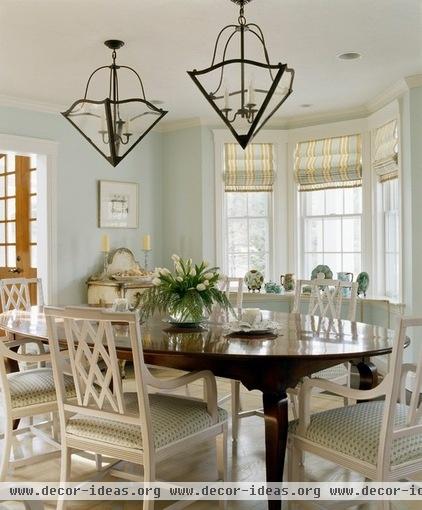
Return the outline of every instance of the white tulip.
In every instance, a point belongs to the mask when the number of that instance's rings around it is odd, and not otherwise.
[[[212,278],[213,278],[214,274],[210,272],[209,272],[205,274],[204,277],[204,278],[208,280]]]
[[[192,268],[189,273],[191,275],[189,276],[194,276],[196,275],[196,271],[195,268]]]
[[[209,262],[207,261],[203,261],[203,263],[204,267],[208,267],[209,266]]]
[[[168,270],[170,269],[164,268],[160,268],[160,274],[165,275],[171,274],[172,273]]]
[[[200,291],[204,291],[206,288],[207,287],[203,284],[198,284],[196,287],[197,290]]]
[[[181,266],[178,262],[175,266],[175,269],[177,273],[182,273],[183,271]]]
[[[209,286],[209,281],[208,280],[204,280],[203,284],[206,286]]]
[[[154,278],[152,281],[153,285],[157,286],[161,285],[161,282],[160,278]]]
[[[176,277],[176,280],[179,282],[183,282],[183,278],[181,276],[177,276],[179,277]]]

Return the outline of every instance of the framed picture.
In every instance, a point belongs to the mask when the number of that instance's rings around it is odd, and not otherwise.
[[[134,183],[114,181],[104,181],[99,181],[99,228],[138,228],[138,213],[139,209],[138,198],[138,184]]]

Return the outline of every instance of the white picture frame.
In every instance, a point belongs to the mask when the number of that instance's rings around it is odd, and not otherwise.
[[[139,216],[139,192],[137,183],[116,181],[101,180],[99,183],[99,228],[138,228]]]

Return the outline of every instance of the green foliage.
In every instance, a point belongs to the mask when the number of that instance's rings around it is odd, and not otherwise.
[[[203,317],[205,312],[211,313],[213,304],[216,303],[226,310],[232,308],[225,293],[219,290],[216,286],[220,276],[217,267],[208,268],[207,263],[203,261],[200,265],[193,264],[192,259],[184,260],[173,254],[174,268],[173,272],[165,268],[156,268],[153,280],[154,287],[142,293],[140,307],[143,317],[147,318],[155,312],[167,313],[182,322],[193,321],[200,321]]]

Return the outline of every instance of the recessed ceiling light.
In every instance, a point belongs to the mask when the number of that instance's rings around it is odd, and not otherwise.
[[[303,108],[309,108],[313,106],[312,104],[307,103],[299,105]]]
[[[356,52],[344,52],[346,53],[339,54],[338,57],[339,59],[346,60],[355,60],[361,58],[362,56],[360,53]]]

